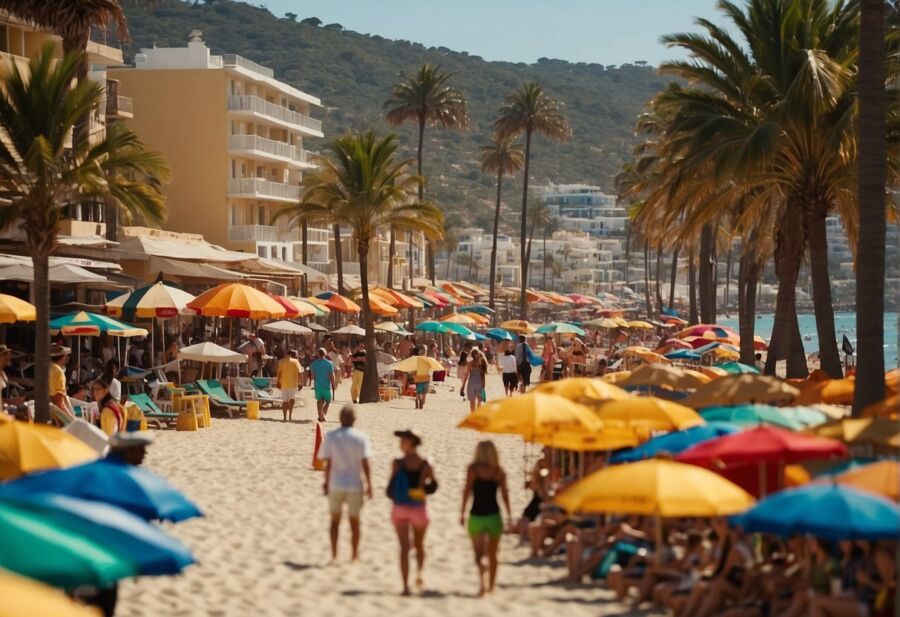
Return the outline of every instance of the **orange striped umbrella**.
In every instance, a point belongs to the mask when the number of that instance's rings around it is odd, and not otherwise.
[[[324,305],[333,310],[344,313],[358,313],[361,311],[361,307],[354,301],[337,293],[332,293],[326,298],[322,298]]]
[[[287,297],[271,294],[271,297],[285,309],[285,317],[290,318],[295,318],[301,316],[301,310],[291,301]]]
[[[399,311],[396,307],[392,306],[377,295],[372,295],[370,291],[369,302],[369,309],[375,314],[381,316],[390,316],[397,315]]]
[[[369,292],[374,292],[381,297],[391,305],[401,309],[410,308],[424,308],[424,303],[417,299],[405,294],[392,289],[384,288],[377,288]]]
[[[465,325],[475,325],[477,322],[469,313],[452,313],[440,318],[439,321],[450,323],[455,323]]]
[[[285,316],[286,309],[271,296],[264,292],[240,283],[223,283],[205,292],[197,297],[186,306],[202,316],[229,317],[234,317],[254,319],[269,319]]]

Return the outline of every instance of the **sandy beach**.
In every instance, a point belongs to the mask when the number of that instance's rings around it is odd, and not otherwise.
[[[117,615],[124,617],[161,617],[194,616],[225,617],[302,615],[333,616],[493,615],[512,610],[523,616],[543,616],[564,610],[567,617],[644,614],[611,601],[611,593],[594,584],[573,588],[556,583],[566,575],[564,562],[529,562],[527,549],[519,547],[517,538],[503,537],[498,593],[486,599],[476,598],[477,578],[468,537],[459,523],[459,503],[467,466],[480,433],[454,428],[469,408],[459,397],[457,379],[449,379],[449,385],[438,385],[423,411],[416,411],[410,398],[358,407],[358,427],[370,434],[375,452],[373,463],[375,498],[364,507],[361,563],[349,564],[348,529],[342,528],[341,564],[328,567],[327,504],[322,494],[322,474],[311,469],[314,434],[312,391],[302,391],[305,406],[295,409],[293,424],[282,424],[280,410],[264,410],[260,421],[214,419],[212,427],[198,432],[159,432],[146,464],[167,477],[201,506],[207,516],[170,529],[193,549],[200,563],[178,578],[139,579],[122,584]],[[394,429],[412,427],[424,437],[423,452],[433,461],[441,489],[428,501],[432,520],[427,536],[426,591],[411,598],[401,598],[395,533],[389,519],[390,502],[384,495],[391,461],[398,453]],[[510,479],[514,516],[518,516],[529,497],[523,487],[523,448],[520,438],[495,436]],[[337,408],[349,401],[349,380],[343,381],[325,428],[336,428]],[[502,394],[498,375],[489,376],[489,398]]]

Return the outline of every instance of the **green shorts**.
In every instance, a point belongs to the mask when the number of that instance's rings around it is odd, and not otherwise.
[[[329,387],[322,388],[318,387],[314,388],[315,400],[320,401],[331,402],[332,398],[332,391],[329,385]]]
[[[468,522],[468,532],[470,536],[477,536],[483,534],[487,534],[494,538],[501,538],[503,531],[503,523],[501,515],[499,513],[495,514],[483,516],[470,515]]]
[[[427,394],[429,386],[429,382],[419,382],[415,384],[416,393],[420,395]]]

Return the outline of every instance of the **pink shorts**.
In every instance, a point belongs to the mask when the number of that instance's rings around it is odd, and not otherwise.
[[[426,504],[418,505],[394,504],[392,508],[391,518],[394,525],[405,524],[409,524],[413,527],[419,529],[427,527],[430,519],[429,518]]]

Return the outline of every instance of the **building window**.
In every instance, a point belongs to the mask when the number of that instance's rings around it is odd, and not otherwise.
[[[268,247],[264,245],[258,245],[257,248],[257,252],[259,257],[266,258],[268,257]]]
[[[260,205],[258,208],[258,224],[262,226],[267,224],[266,210],[265,206]]]
[[[288,252],[286,247],[282,247],[282,261],[288,261],[288,256],[287,254]]]

